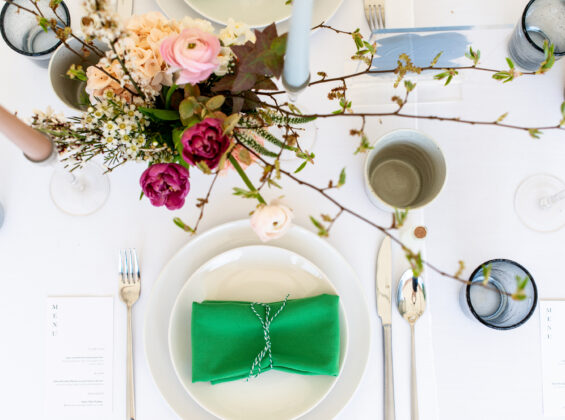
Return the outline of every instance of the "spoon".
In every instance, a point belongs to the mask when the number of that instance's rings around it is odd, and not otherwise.
[[[403,318],[409,323],[411,331],[411,420],[418,420],[418,403],[416,373],[415,346],[415,323],[423,313],[426,305],[425,296],[425,289],[421,277],[414,278],[412,270],[408,270],[400,277],[397,294],[397,303],[399,311]]]

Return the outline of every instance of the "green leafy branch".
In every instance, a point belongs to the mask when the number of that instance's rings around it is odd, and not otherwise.
[[[520,301],[520,300],[524,300],[528,297],[525,292],[525,288],[526,288],[530,280],[528,276],[521,277],[517,275],[516,276],[515,278],[516,282],[516,290],[511,296],[512,299]]]
[[[339,175],[337,182],[334,183],[333,179],[328,182],[328,186],[322,189],[323,191],[331,189],[340,188],[344,185],[345,185],[346,179],[346,172],[345,168],[342,168]]]
[[[392,223],[391,228],[401,228],[404,224],[407,218],[409,211],[408,209],[401,209],[395,208],[394,210]]]

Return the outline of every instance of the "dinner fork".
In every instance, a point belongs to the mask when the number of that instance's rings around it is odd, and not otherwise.
[[[384,0],[364,0],[364,6],[365,16],[369,26],[371,32],[375,32],[377,30],[386,28],[385,19],[385,7]]]
[[[133,348],[132,325],[132,307],[139,298],[141,289],[140,280],[140,273],[138,261],[135,249],[126,249],[119,252],[119,267],[118,271],[119,277],[119,292],[121,300],[126,304],[127,308],[127,373],[126,396],[127,403],[126,408],[127,420],[135,420],[135,396],[133,366]]]

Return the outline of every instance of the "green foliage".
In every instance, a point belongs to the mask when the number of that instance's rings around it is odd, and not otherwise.
[[[353,102],[349,101],[344,97],[341,97],[339,101],[340,109],[336,110],[331,113],[336,114],[342,114],[351,109],[352,103]]]
[[[70,79],[76,79],[87,82],[87,77],[85,72],[82,66],[78,65],[72,64],[68,70],[66,74]]]
[[[508,115],[508,112],[505,113],[499,116],[495,122],[495,123],[499,123],[503,121]]]
[[[304,169],[308,162],[308,160],[307,162],[306,160],[302,162],[299,166],[294,172],[294,173],[298,173]]]
[[[267,124],[273,124],[273,123],[281,125],[295,125],[304,124],[315,120],[317,117],[305,117],[288,116],[278,112],[261,110],[258,115],[263,118]]]
[[[171,99],[173,94],[178,87],[176,84],[173,84],[172,86],[167,89],[165,97],[165,105],[166,109],[170,109]]]
[[[267,149],[259,143],[252,137],[240,131],[237,135],[237,139],[257,153],[264,156],[276,158],[279,155]]]
[[[410,92],[414,90],[416,86],[416,84],[408,80],[404,80],[404,85],[407,92]]]
[[[413,277],[420,277],[422,273],[424,268],[422,259],[421,252],[414,254],[409,248],[403,247],[406,258],[409,263],[413,273]]]
[[[183,128],[176,128],[172,130],[172,139],[175,150],[179,153],[175,157],[175,162],[183,166],[187,169],[189,169],[189,165],[182,157],[183,147],[181,139],[182,139],[182,135],[185,129]]]
[[[434,67],[437,63],[439,59],[443,53],[443,51],[442,51],[438,53],[431,62],[430,65],[430,67]]]
[[[234,195],[249,199],[256,199],[258,200],[260,196],[259,192],[255,190],[253,191],[248,190],[237,187],[233,187],[233,195]]]
[[[509,71],[504,71],[496,72],[492,77],[493,79],[501,81],[504,83],[510,82],[511,81],[522,74],[522,73],[517,70],[513,61],[508,57],[507,56],[506,60],[509,67]]]
[[[445,79],[445,84],[443,85],[447,86],[450,83],[454,76],[458,75],[458,71],[454,69],[450,68],[452,69],[446,69],[441,73],[434,75],[434,79],[438,80],[442,80]]]
[[[516,276],[515,278],[516,282],[516,290],[511,296],[512,299],[517,300],[524,300],[528,297],[527,296],[524,291],[527,285],[530,280],[528,276],[521,277],[517,275]]]
[[[472,47],[469,47],[469,50],[466,54],[465,52],[465,56],[473,62],[473,67],[475,67],[477,66],[480,59],[480,50],[474,51]]]
[[[234,195],[238,195],[242,196],[246,198],[255,198],[261,204],[267,204],[263,197],[262,197],[260,193],[254,186],[243,169],[233,155],[228,154],[228,160],[229,160],[248,188],[248,190],[238,188],[234,188]]]
[[[490,277],[490,274],[492,269],[492,265],[490,264],[486,265],[483,265],[482,268],[483,279],[482,283],[483,285],[487,285],[489,281]]]
[[[46,18],[42,16],[37,16],[37,21],[39,26],[47,33],[50,26],[50,21]]]
[[[296,156],[299,158],[304,160],[301,164],[293,173],[297,173],[303,170],[305,166],[309,163],[314,164],[313,160],[315,156],[314,153],[305,153],[299,150],[296,151]]]
[[[351,130],[350,131],[350,135],[355,136],[359,136],[360,138],[360,143],[357,149],[355,150],[354,154],[363,153],[367,152],[369,150],[373,148],[370,144],[367,136],[363,130],[357,130],[353,129]]]
[[[192,228],[188,225],[183,222],[179,217],[175,217],[173,220],[174,224],[181,228],[182,229],[186,232],[193,233],[195,233],[194,229]]]
[[[241,118],[242,117],[238,114],[232,114],[225,119],[222,124],[222,127],[225,134],[231,134],[239,122]]]
[[[542,132],[539,130],[534,128],[530,128],[529,130],[528,128],[528,132],[531,137],[535,139],[539,139]]]
[[[260,135],[262,138],[276,146],[283,149],[291,151],[296,151],[299,150],[295,147],[287,144],[282,141],[273,135],[268,131],[262,128],[259,128],[254,130],[256,134]]]
[[[405,222],[408,215],[409,211],[408,209],[400,209],[396,208],[394,209],[393,220],[393,228],[399,228],[403,226]]]
[[[337,187],[338,188],[344,185],[346,181],[346,177],[345,166],[341,171],[339,177]]]
[[[329,233],[326,227],[318,220],[312,216],[310,216],[310,220],[312,223],[318,230],[317,234],[322,237],[328,237],[329,235]]]
[[[188,126],[195,118],[197,123],[199,119],[197,116],[193,115],[202,109],[202,108],[198,102],[195,97],[189,97],[182,100],[179,106],[178,112],[180,117],[181,122],[184,126]]]
[[[142,113],[147,116],[154,121],[175,121],[180,119],[179,112],[174,110],[157,109],[151,108],[139,107],[138,110]]]
[[[355,44],[356,50],[355,54],[351,58],[354,60],[360,60],[365,62],[369,67],[371,64],[371,58],[375,55],[376,51],[376,43],[370,43],[364,40],[358,27],[351,35]]]
[[[223,105],[225,101],[225,97],[222,95],[216,95],[207,100],[207,101],[205,105],[209,110],[214,111],[220,109],[222,105]]]
[[[564,101],[561,105],[560,109],[562,116],[562,118],[559,124],[561,125],[559,126],[564,126],[565,124],[565,103]]]
[[[534,72],[537,74],[542,74],[546,72],[552,68],[555,62],[554,48],[554,44],[549,44],[546,39],[544,42],[544,50],[545,60],[541,63],[539,68]]]

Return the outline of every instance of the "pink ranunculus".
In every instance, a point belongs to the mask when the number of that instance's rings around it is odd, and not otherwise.
[[[194,27],[185,29],[180,34],[170,36],[164,39],[160,46],[161,55],[164,61],[171,66],[170,70],[174,72],[180,71],[179,77],[175,82],[180,85],[187,83],[195,84],[206,80],[218,66],[218,56],[221,46],[218,38],[214,35]]]
[[[290,228],[292,224],[293,213],[291,209],[286,206],[275,201],[270,203],[269,205],[260,205],[254,212],[251,218],[251,227],[263,242],[265,242],[279,238],[285,234]]]
[[[144,171],[140,179],[140,184],[144,193],[149,199],[152,205],[157,206],[165,206],[170,210],[180,209],[184,205],[185,199],[190,189],[189,174],[188,170],[184,167],[175,163],[159,163],[151,166]]]
[[[183,133],[181,141],[183,146],[182,157],[189,163],[195,165],[200,162],[204,162],[211,169],[216,168],[222,156],[228,149],[231,142],[230,138],[223,133],[222,124],[221,120],[214,118],[207,118],[188,129]]]

